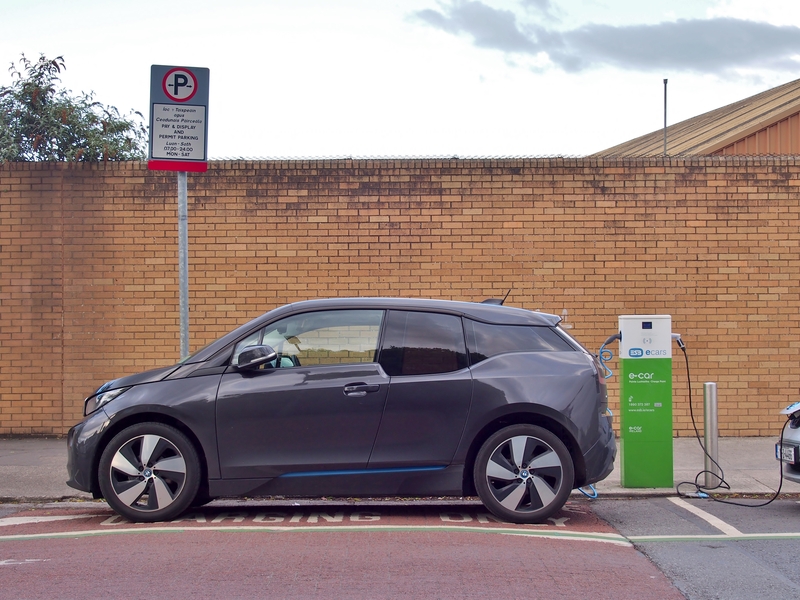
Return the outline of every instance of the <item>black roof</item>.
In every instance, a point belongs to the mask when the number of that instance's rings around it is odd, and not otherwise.
[[[364,298],[337,298],[309,300],[284,305],[256,318],[213,342],[190,357],[186,362],[191,363],[204,361],[237,339],[273,320],[294,314],[311,311],[341,309],[389,309],[439,312],[468,317],[472,319],[493,324],[513,325],[556,326],[561,320],[559,316],[504,305],[432,299],[368,297]]]
[[[554,315],[504,305],[432,299],[381,297],[368,297],[366,298],[338,298],[310,300],[293,303],[266,313],[263,317],[273,314],[289,314],[312,310],[335,309],[353,309],[370,308],[443,312],[471,317],[478,320],[499,324],[554,326],[562,319]]]

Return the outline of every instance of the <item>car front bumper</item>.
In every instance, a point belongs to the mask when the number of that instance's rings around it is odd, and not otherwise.
[[[781,444],[784,450],[784,460],[782,460],[783,475],[784,479],[800,484],[800,424],[795,420],[790,420],[783,431],[781,438],[775,445],[775,455],[776,459],[780,460]]]
[[[109,424],[109,416],[101,409],[88,417],[70,429],[67,436],[67,470],[68,476],[67,485],[75,489],[93,494],[97,497],[99,493],[96,470],[100,458],[98,453],[99,445],[102,434]]]

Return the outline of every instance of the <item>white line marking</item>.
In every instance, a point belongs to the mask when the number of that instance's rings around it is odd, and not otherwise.
[[[549,532],[520,529],[468,527],[462,526],[386,526],[353,526],[269,527],[238,526],[196,527],[156,527],[111,529],[33,534],[24,534],[0,536],[0,542],[25,540],[69,537],[73,538],[105,535],[128,534],[165,533],[240,532],[289,533],[328,532],[344,531],[348,532],[361,531],[439,531],[485,533],[551,539],[598,542],[630,547],[631,543],[623,536],[613,533],[553,531]]]
[[[775,540],[800,539],[800,532],[788,532],[786,533],[762,533],[742,534],[738,536],[733,536],[720,534],[700,535],[651,535],[631,536],[627,538],[633,543],[660,542],[724,541],[739,540]]]
[[[25,517],[6,517],[0,518],[0,527],[4,526],[21,525],[57,521],[92,518],[100,516],[102,515],[78,515],[74,516],[47,516]]]
[[[729,536],[742,536],[743,534],[739,530],[707,512],[687,502],[680,498],[674,497],[667,498],[676,505],[681,507],[704,520],[711,525]]]

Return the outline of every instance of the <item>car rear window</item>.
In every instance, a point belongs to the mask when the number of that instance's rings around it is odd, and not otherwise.
[[[475,364],[491,357],[506,353],[573,351],[577,350],[553,329],[541,326],[522,326],[496,325],[466,320],[467,341],[469,349],[470,363]]]

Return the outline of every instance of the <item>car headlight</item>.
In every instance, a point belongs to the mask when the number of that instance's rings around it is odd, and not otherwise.
[[[86,399],[84,409],[84,416],[88,416],[119,396],[130,388],[127,387],[106,391],[102,391]]]

